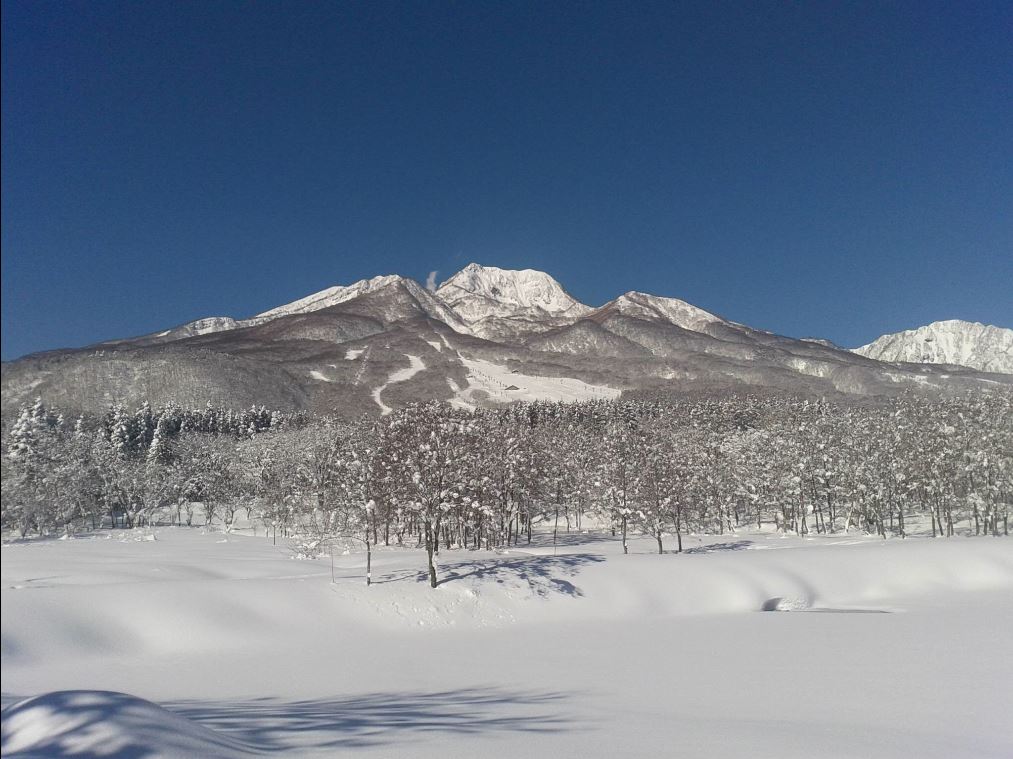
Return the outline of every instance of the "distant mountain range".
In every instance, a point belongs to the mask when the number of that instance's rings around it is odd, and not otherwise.
[[[210,317],[156,333],[91,346],[30,355],[3,365],[3,413],[36,396],[71,411],[102,411],[112,401],[195,404],[210,402],[237,407],[262,404],[281,409],[305,409],[348,416],[384,412],[414,400],[437,399],[464,406],[490,405],[519,400],[567,400],[662,394],[714,395],[729,392],[786,392],[835,397],[893,394],[909,389],[925,392],[957,392],[1013,384],[1013,330],[952,321],[884,337],[853,352],[817,338],[792,339],[736,323],[677,299],[630,291],[598,308],[579,303],[549,274],[531,270],[514,271],[471,264],[431,291],[407,277],[388,275],[330,288],[246,319]]]

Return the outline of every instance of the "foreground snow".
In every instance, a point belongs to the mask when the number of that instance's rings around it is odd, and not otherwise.
[[[106,756],[129,757],[156,755],[183,759],[198,757],[241,757],[256,750],[253,746],[245,746],[221,733],[217,733],[158,705],[126,694],[104,691],[64,691],[38,696],[10,706],[3,714],[3,748],[5,755],[72,756]]]
[[[159,529],[153,541],[131,532],[5,545],[1,589],[4,705],[50,693],[4,712],[3,755],[95,755],[113,745],[174,755],[234,756],[269,750],[312,756],[672,756],[1005,757],[1013,754],[1013,725],[1008,717],[1013,668],[1007,649],[1013,616],[1013,552],[1007,539],[881,540],[850,536],[806,540],[761,533],[689,539],[687,554],[655,555],[652,541],[634,541],[628,557],[610,536],[564,534],[555,552],[547,535],[507,553],[444,551],[439,589],[425,587],[421,552],[388,548],[374,554],[373,587],[365,588],[361,553],[336,555],[333,585],[329,560],[300,561],[262,537],[208,535],[199,530]],[[52,693],[83,688],[101,692]]]

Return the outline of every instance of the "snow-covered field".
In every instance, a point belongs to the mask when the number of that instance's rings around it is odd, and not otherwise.
[[[472,757],[521,756],[1013,757],[1013,552],[1008,538],[880,539],[850,535],[803,539],[758,532],[687,539],[687,553],[656,555],[653,540],[633,540],[628,557],[611,535],[565,533],[554,551],[550,535],[536,534],[533,544],[502,553],[444,551],[435,592],[423,582],[424,554],[410,549],[380,549],[373,557],[373,586],[365,587],[362,552],[343,553],[330,560],[298,561],[280,541],[178,527],[6,544],[2,553],[2,686],[4,706],[51,691],[86,691],[48,695],[4,712],[3,756],[104,755],[240,756],[275,750],[292,756]]]

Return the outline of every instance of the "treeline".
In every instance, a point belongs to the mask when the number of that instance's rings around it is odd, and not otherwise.
[[[48,409],[39,398],[32,406],[23,406],[9,430],[4,430],[6,455],[2,458],[2,526],[25,536],[31,533],[45,534],[80,526],[96,527],[106,515],[113,526],[131,527],[151,523],[156,516],[165,516],[170,505],[174,506],[174,519],[192,523],[194,506],[206,502],[210,517],[219,498],[235,501],[239,497],[227,475],[237,467],[237,442],[267,431],[296,430],[311,423],[305,412],[291,414],[255,407],[239,412],[207,404],[203,409],[187,409],[174,405],[154,411],[147,402],[131,413],[118,403],[99,419],[80,417],[70,422],[58,409]]]
[[[1013,392],[994,392],[941,400],[909,395],[866,407],[784,398],[729,397],[721,400],[673,402],[602,401],[517,404],[497,409],[469,411],[437,403],[413,405],[383,417],[345,424],[326,418],[287,415],[265,410],[113,408],[103,419],[68,421],[39,402],[23,409],[6,436],[3,463],[3,527],[23,535],[53,533],[109,521],[129,527],[161,521],[192,524],[197,503],[205,519],[230,531],[240,510],[269,529],[294,538],[307,555],[339,537],[353,537],[365,544],[413,544],[426,547],[431,583],[436,584],[435,558],[441,547],[494,548],[528,540],[537,521],[558,530],[578,527],[588,514],[625,541],[631,532],[653,536],[660,552],[671,539],[679,551],[685,532],[727,532],[748,523],[795,533],[832,533],[855,528],[876,534],[905,536],[913,520],[931,526],[932,535],[953,535],[961,523],[972,534],[1007,535],[1013,491]]]

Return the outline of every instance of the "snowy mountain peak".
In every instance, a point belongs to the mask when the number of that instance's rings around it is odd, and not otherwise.
[[[869,344],[853,349],[856,354],[882,361],[955,364],[984,371],[1013,374],[1013,330],[979,323],[959,320],[945,320],[931,323],[920,328],[884,335]]]
[[[441,284],[435,294],[466,321],[473,322],[492,316],[499,317],[529,316],[578,317],[589,312],[590,308],[571,297],[554,278],[544,272],[533,270],[509,270],[472,263]]]
[[[709,325],[724,322],[721,318],[679,299],[657,296],[631,290],[602,308],[616,311],[624,315],[653,320],[662,320],[692,331],[702,331]]]
[[[360,280],[350,285],[344,286],[340,285],[328,288],[287,304],[273,308],[257,315],[254,319],[259,320],[266,320],[288,315],[305,313],[322,309],[350,300],[366,293],[373,292],[387,286],[408,280],[398,275],[382,275],[373,278]]]

